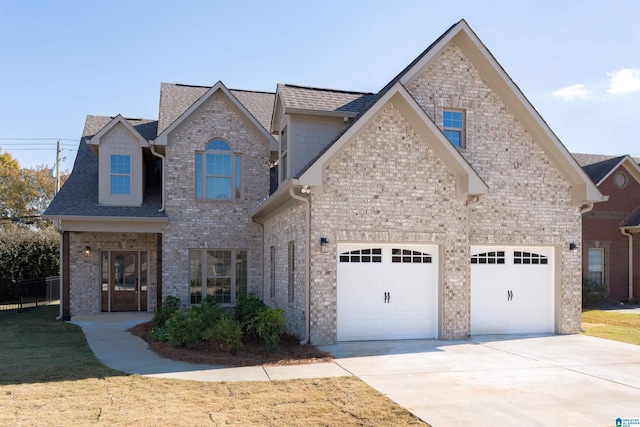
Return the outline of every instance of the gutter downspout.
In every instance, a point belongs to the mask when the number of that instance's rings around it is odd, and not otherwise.
[[[61,221],[57,219],[53,219],[53,224],[54,230],[59,233],[60,247],[60,256],[59,275],[60,279],[59,280],[59,295],[62,300],[63,295],[62,288],[62,281],[63,275],[62,273],[63,265],[62,259],[64,252],[62,249],[63,243]],[[61,320],[63,316],[63,306],[62,301],[59,307],[59,316],[54,320]]]
[[[157,212],[163,213],[165,210],[165,175],[166,171],[165,156],[155,151],[154,145],[150,140],[149,144],[150,150],[153,155],[161,159],[162,163],[162,171],[161,169],[162,177],[162,194],[161,209]]]
[[[621,234],[628,237],[629,241],[629,245],[628,249],[629,253],[629,261],[628,272],[629,278],[628,299],[629,301],[633,300],[633,234],[629,233],[625,228],[621,228]]]
[[[587,203],[585,207],[580,210],[581,215],[586,213],[592,210],[594,206],[594,203]]]
[[[310,203],[309,198],[300,196],[295,194],[294,187],[290,187],[289,192],[290,196],[294,199],[301,201],[305,204],[306,224],[305,228],[306,250],[305,275],[305,338],[300,341],[300,345],[304,345],[308,343],[310,339],[310,263],[311,257],[310,224]]]

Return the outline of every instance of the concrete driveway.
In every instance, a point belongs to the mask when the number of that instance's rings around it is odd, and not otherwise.
[[[336,358],[335,363],[367,383],[434,427],[464,426],[615,426],[615,418],[640,418],[640,346],[579,335],[550,335],[520,336],[486,336],[460,341],[443,341],[431,340],[342,343],[320,347]]]

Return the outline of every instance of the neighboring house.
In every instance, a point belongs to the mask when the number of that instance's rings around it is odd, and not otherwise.
[[[581,210],[605,199],[464,20],[449,29],[377,94],[277,84],[276,94],[229,90],[220,82],[210,88],[162,84],[158,122],[88,116],[73,174],[45,213],[62,233],[63,316],[126,310],[152,311],[166,295],[178,296],[185,305],[197,303],[208,294],[227,306],[246,293],[258,294],[267,304],[285,309],[288,332],[318,345],[343,340],[418,338],[457,339],[473,334],[543,332],[578,333],[581,314],[581,255],[571,248],[581,241]]]
[[[640,169],[637,159],[627,156],[598,156],[582,154],[574,154],[574,156],[602,193],[608,196],[608,201],[595,205],[593,209],[583,214],[583,276],[605,284],[607,288],[609,298],[616,301],[637,301],[640,297]]]

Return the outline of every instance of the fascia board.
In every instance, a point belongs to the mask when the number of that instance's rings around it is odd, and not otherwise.
[[[255,208],[251,213],[252,218],[257,222],[261,222],[288,205],[288,202],[293,200],[290,195],[289,189],[295,186],[298,183],[291,178],[280,186],[277,191],[270,196],[262,203]]]
[[[112,129],[118,124],[121,124],[139,141],[140,147],[148,147],[148,141],[126,120],[123,116],[119,114],[106,125],[97,133],[90,139],[86,141],[90,145],[100,145],[100,139],[108,133]]]
[[[76,221],[99,222],[139,222],[137,223],[145,222],[164,223],[168,222],[168,217],[131,217],[109,216],[90,216],[68,215],[42,215],[42,218],[46,220],[61,220],[66,221],[71,220]]]
[[[604,201],[604,197],[524,95],[465,21],[461,21],[448,33],[434,45],[414,67],[401,78],[401,82],[406,85],[410,84],[420,72],[425,67],[444,50],[449,43],[453,42],[464,52],[485,79],[487,83],[498,95],[533,137],[552,163],[568,181],[572,188],[574,205],[578,206],[588,202],[599,202]]]
[[[456,189],[460,197],[470,194],[484,194],[488,192],[488,186],[451,144],[437,127],[400,83],[397,83],[391,88],[348,129],[320,158],[299,177],[299,184],[317,187],[322,187],[322,169],[338,155],[347,144],[355,138],[378,117],[388,103],[391,103],[398,108],[426,143],[434,142],[429,145],[440,159],[455,176],[457,182]]]
[[[629,174],[631,174],[636,181],[640,182],[640,166],[628,155],[627,155],[622,159],[613,167],[609,171],[596,185],[599,186],[608,178],[612,175],[615,170],[616,170],[622,165]]]
[[[91,232],[116,232],[139,233],[159,233],[163,231],[165,225],[169,220],[166,218],[142,218],[120,217],[91,217],[69,216],[42,216],[46,219],[55,219],[60,220],[61,227],[63,231]]]
[[[271,151],[278,151],[278,143],[273,137],[255,118],[226,87],[221,81],[219,81],[213,86],[184,112],[168,127],[158,136],[153,143],[154,145],[167,146],[168,135],[180,125],[185,120],[190,116],[215,93],[219,91],[223,92],[239,110],[256,128],[269,142]]]

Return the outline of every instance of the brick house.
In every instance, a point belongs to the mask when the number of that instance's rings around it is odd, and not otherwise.
[[[185,305],[197,303],[208,293],[227,306],[246,293],[258,294],[267,304],[285,309],[288,331],[304,341],[321,344],[344,340],[419,338],[457,339],[473,334],[542,332],[577,333],[580,327],[581,254],[570,246],[581,241],[581,210],[605,199],[465,21],[460,20],[376,94],[277,84],[275,93],[230,90],[220,82],[209,88],[162,83],[158,121],[88,116],[73,173],[44,215],[54,220],[62,236],[63,316],[126,310],[152,311],[167,294],[179,297]]]
[[[640,239],[638,234],[640,230],[640,167],[637,159],[627,156],[607,156],[574,154],[574,156],[602,193],[609,197],[606,202],[594,205],[593,209],[583,214],[583,275],[606,285],[609,298],[614,301],[631,301],[638,300],[640,293]]]

